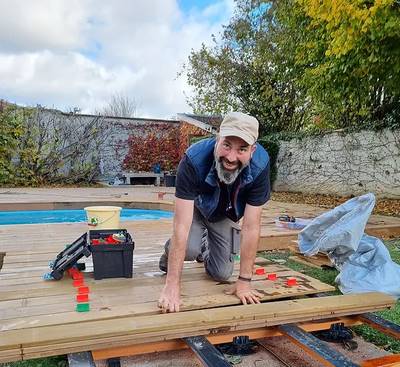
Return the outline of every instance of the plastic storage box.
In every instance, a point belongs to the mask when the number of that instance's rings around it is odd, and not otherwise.
[[[116,278],[120,277],[131,278],[133,270],[133,255],[134,243],[129,233],[124,229],[105,230],[93,230],[89,231],[89,241],[92,254],[94,270],[94,278],[98,280],[106,278]],[[105,239],[112,234],[123,234],[125,237],[125,241],[117,244],[101,244],[93,245],[92,243],[93,239],[98,240]]]

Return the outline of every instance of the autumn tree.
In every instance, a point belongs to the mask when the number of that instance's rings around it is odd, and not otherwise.
[[[274,1],[236,0],[236,14],[225,28],[220,40],[214,39],[214,47],[202,46],[200,50],[192,51],[185,69],[189,84],[194,88],[194,95],[188,101],[196,112],[223,113],[232,110],[241,110],[257,117],[262,122],[262,132],[293,131],[315,127],[322,128],[361,127],[373,121],[375,125],[393,124],[399,121],[400,111],[400,3],[394,0],[351,0],[347,1],[327,0],[284,0]]]
[[[400,3],[394,0],[361,1],[357,0],[347,1],[325,0],[297,0],[290,5],[290,13],[285,13],[282,7],[280,14],[280,21],[292,33],[297,33],[298,41],[294,50],[296,64],[305,70],[299,77],[299,84],[307,89],[315,114],[320,116],[327,122],[336,127],[344,127],[358,125],[372,120],[379,124],[385,119],[400,118]]]
[[[193,88],[195,92],[189,103],[196,113],[224,113],[230,110],[239,110],[253,115],[260,120],[263,133],[289,129],[296,130],[303,126],[306,104],[305,95],[300,87],[296,86],[296,80],[293,76],[293,66],[288,64],[293,62],[290,55],[284,55],[283,50],[277,48],[284,33],[276,20],[276,9],[278,5],[273,2],[238,0],[235,15],[225,28],[220,42],[214,39],[214,47],[202,46],[200,50],[191,52],[186,70],[188,82]]]

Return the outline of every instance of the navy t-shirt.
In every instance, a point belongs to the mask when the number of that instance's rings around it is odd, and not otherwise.
[[[188,200],[193,200],[201,193],[196,180],[196,172],[189,159],[185,154],[178,167],[176,182],[176,190],[175,197]],[[215,222],[223,219],[227,217],[236,222],[240,219],[236,217],[235,209],[233,206],[234,201],[233,196],[239,180],[236,180],[233,184],[229,185],[219,182],[221,191],[218,204],[216,209],[209,219],[210,222]],[[253,206],[260,206],[266,203],[270,196],[270,169],[269,164],[266,167],[255,179],[251,184],[249,190],[245,188],[247,198],[245,202]]]

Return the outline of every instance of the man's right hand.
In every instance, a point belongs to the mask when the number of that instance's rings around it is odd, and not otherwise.
[[[163,289],[160,296],[158,303],[158,307],[161,308],[163,313],[170,312],[179,312],[181,303],[180,296],[180,289],[179,285],[170,285],[166,284]]]

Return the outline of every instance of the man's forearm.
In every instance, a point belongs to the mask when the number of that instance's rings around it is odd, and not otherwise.
[[[179,230],[174,230],[174,233],[171,239],[171,244],[169,249],[168,258],[168,270],[166,280],[166,284],[171,285],[178,285],[180,282],[182,271],[186,250],[187,234],[183,233],[179,233]]]
[[[258,246],[260,232],[260,228],[256,225],[255,228],[242,228],[241,239],[240,262],[240,274],[242,277],[251,278],[252,276],[254,263]]]

